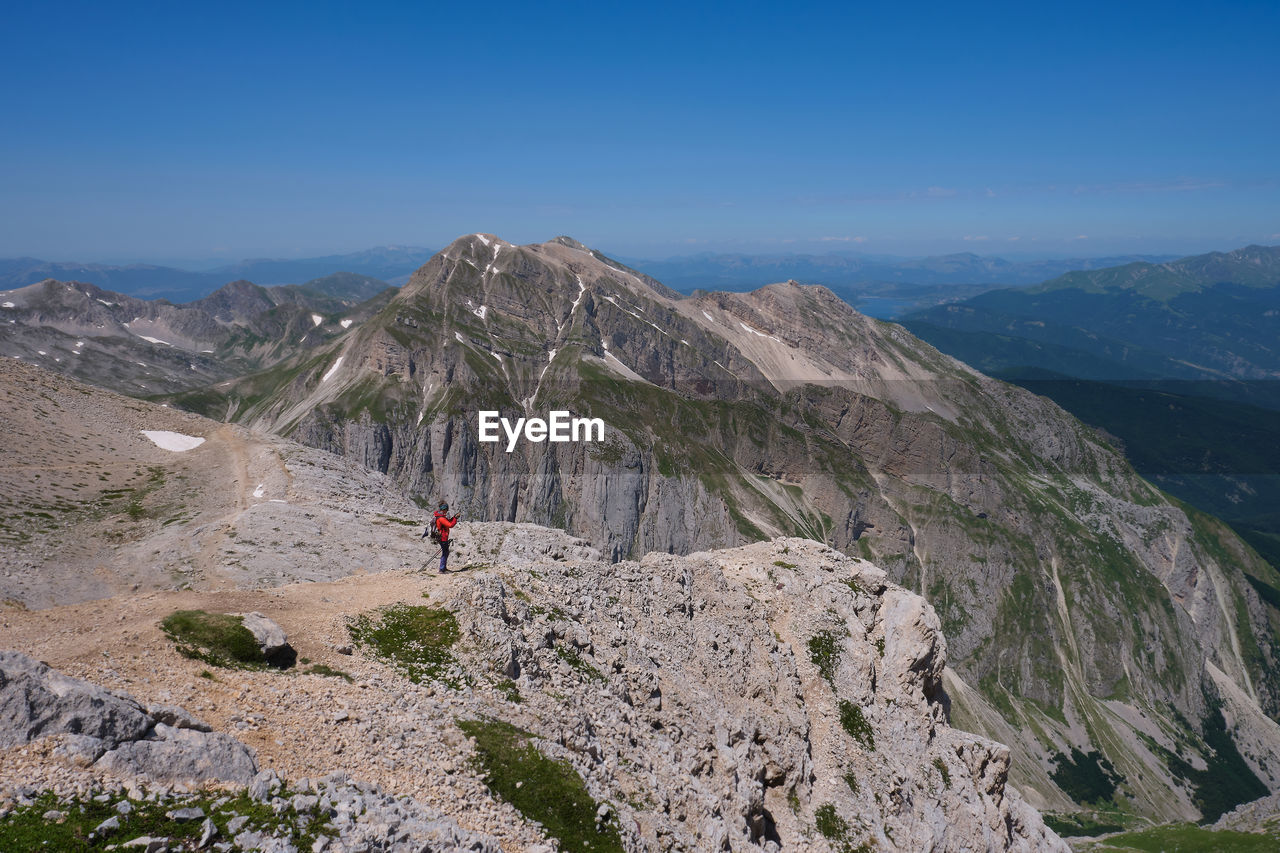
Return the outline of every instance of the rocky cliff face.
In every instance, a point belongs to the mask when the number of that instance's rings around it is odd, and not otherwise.
[[[1232,722],[1238,730],[1266,732],[1265,716],[1280,713],[1275,617],[1240,572],[1270,577],[1272,572],[1224,526],[1170,501],[1139,478],[1104,441],[1045,399],[979,375],[895,327],[859,315],[824,288],[777,284],[749,294],[712,294],[686,298],[568,239],[517,247],[485,234],[461,238],[421,269],[379,316],[317,354],[187,401],[351,458],[387,474],[421,502],[446,497],[472,518],[528,521],[565,528],[599,545],[611,560],[655,550],[679,553],[797,534],[876,561],[896,580],[933,601],[951,641],[960,712],[971,727],[1005,739],[1023,758],[1018,777],[1034,803],[1070,809],[1071,750],[1097,751],[1116,769],[1113,796],[1144,813],[1183,817],[1198,815],[1205,785],[1174,771],[1180,750],[1216,755],[1202,722],[1227,698],[1213,667],[1247,699]],[[602,418],[609,427],[605,444],[521,444],[512,452],[477,440],[478,409],[497,409],[510,418],[560,409]],[[1259,733],[1235,766],[1275,787],[1280,740]]]
[[[647,849],[697,849],[851,849],[865,843],[871,848],[912,850],[1057,849],[1064,847],[1007,784],[1010,758],[1005,746],[950,728],[941,678],[947,651],[936,614],[920,597],[890,583],[879,568],[808,540],[783,539],[734,549],[677,556],[652,554],[637,562],[536,561],[468,582],[450,603],[482,659],[517,682],[528,702],[517,717],[529,724],[560,718],[544,736],[566,746],[585,777],[613,800],[651,802],[649,809],[623,807],[624,825],[634,822]],[[506,541],[545,538],[546,531],[474,525],[464,532],[474,551],[497,550],[497,562],[507,561]],[[567,693],[569,702],[546,700]]]

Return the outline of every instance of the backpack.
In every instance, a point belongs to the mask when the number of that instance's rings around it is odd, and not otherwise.
[[[428,535],[431,543],[435,545],[440,545],[442,541],[440,528],[436,521],[438,517],[433,519],[428,530]]]

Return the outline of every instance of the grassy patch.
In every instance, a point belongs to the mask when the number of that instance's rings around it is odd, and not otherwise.
[[[591,797],[581,779],[567,761],[551,759],[539,752],[532,743],[533,735],[507,723],[490,719],[458,722],[459,728],[476,741],[476,765],[485,774],[488,786],[494,794],[509,803],[528,819],[539,822],[548,833],[559,841],[564,851],[621,852],[623,847],[616,827],[611,819],[599,826],[596,822],[597,802]]]
[[[354,679],[347,673],[341,670],[331,667],[326,664],[321,663],[310,666],[301,672],[306,674],[340,678],[351,684]]]
[[[936,757],[933,761],[933,765],[940,773],[945,788],[950,788],[950,776],[949,771],[945,763],[940,757]]]
[[[559,644],[555,649],[557,656],[563,660],[573,669],[592,681],[605,682],[605,676],[597,669],[586,661],[575,649]]]
[[[1094,836],[1122,831],[1125,827],[1116,823],[1098,821],[1085,815],[1073,814],[1061,815],[1043,814],[1044,821],[1047,826],[1062,837],[1085,836]]]
[[[852,771],[843,774],[843,778],[852,793],[856,794],[860,791],[860,786],[856,776]]]
[[[839,665],[840,653],[840,638],[833,631],[822,631],[810,638],[807,645],[811,661],[818,669],[823,678],[835,689],[835,675]]]
[[[842,853],[861,853],[870,849],[866,844],[854,846],[853,832],[848,822],[837,813],[833,804],[827,803],[819,806],[815,812],[815,824],[820,834],[830,842],[834,848]]]
[[[175,644],[180,654],[221,668],[263,669],[268,666],[257,641],[249,630],[242,625],[242,617],[199,610],[178,610],[160,622],[161,629]]]
[[[874,734],[860,707],[846,700],[839,700],[839,711],[841,726],[849,735],[869,750],[875,751]]]
[[[442,682],[455,689],[461,689],[462,680],[457,673],[457,660],[451,650],[460,635],[456,619],[447,609],[396,603],[372,614],[361,614],[350,622],[348,629],[353,641],[389,663],[415,684],[430,680]]]
[[[171,849],[193,849],[201,834],[202,821],[179,823],[165,814],[177,808],[200,807],[219,828],[221,838],[228,838],[227,823],[240,814],[249,818],[243,829],[280,835],[289,839],[297,849],[309,850],[319,836],[337,836],[319,807],[300,813],[290,807],[276,815],[270,806],[253,800],[245,792],[233,797],[209,793],[187,798],[177,798],[156,802],[130,800],[134,811],[120,816],[113,806],[125,797],[112,797],[104,803],[85,798],[61,802],[52,792],[42,795],[32,805],[18,808],[0,821],[0,851],[50,850],[65,853],[100,850],[143,835],[168,838]],[[120,828],[101,837],[89,837],[102,822],[117,816]],[[59,821],[45,820],[44,815],[51,810],[61,812],[65,817]],[[220,799],[228,800],[215,808],[214,803]]]
[[[774,566],[786,569],[795,569],[798,565],[780,560],[773,561]]]
[[[1213,831],[1191,824],[1174,824],[1109,837],[1095,849],[1102,851],[1148,851],[1152,853],[1271,853],[1277,848],[1277,839],[1272,835],[1227,831]]]

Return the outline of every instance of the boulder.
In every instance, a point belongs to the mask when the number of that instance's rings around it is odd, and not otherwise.
[[[242,623],[254,637],[267,661],[274,666],[285,668],[293,665],[296,660],[296,652],[288,643],[286,634],[279,625],[258,611],[242,615]]]
[[[0,651],[0,748],[12,747],[55,734],[79,735],[100,740],[108,747],[145,737],[156,723],[135,700],[117,695],[89,682],[69,677],[17,651]]]

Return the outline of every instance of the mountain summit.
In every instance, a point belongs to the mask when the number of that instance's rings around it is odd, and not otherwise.
[[[176,398],[178,404],[282,433],[386,473],[424,506],[443,496],[472,519],[537,522],[584,536],[613,560],[652,551],[685,553],[784,535],[800,535],[882,564],[893,580],[926,596],[940,614],[952,651],[945,681],[959,725],[1012,745],[1014,778],[1034,805],[1057,809],[1110,800],[1144,814],[1176,818],[1213,817],[1256,786],[1280,787],[1280,656],[1264,605],[1240,568],[1267,578],[1274,574],[1222,524],[1171,502],[1139,477],[1106,441],[1045,399],[983,376],[898,328],[860,315],[824,288],[784,282],[745,294],[712,293],[688,298],[568,238],[518,247],[486,233],[461,237],[425,264],[382,310],[360,327],[260,374]],[[484,409],[514,419],[559,410],[600,419],[608,426],[604,443],[520,442],[514,450],[478,440],[478,413]],[[1254,780],[1233,795],[1230,779]]]

